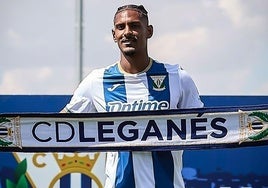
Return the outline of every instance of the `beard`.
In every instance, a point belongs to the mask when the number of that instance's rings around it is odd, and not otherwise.
[[[127,48],[122,50],[122,53],[127,56],[131,56],[135,55],[136,51],[135,48],[131,47],[127,47]]]
[[[126,37],[122,38],[121,43],[121,51],[124,55],[128,56],[132,56],[136,53],[136,49],[135,45],[136,47],[137,37],[134,35],[129,35]]]

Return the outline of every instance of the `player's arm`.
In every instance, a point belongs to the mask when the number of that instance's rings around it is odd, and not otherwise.
[[[93,112],[93,109],[95,109],[94,105],[92,100],[90,91],[92,90],[91,87],[91,82],[92,76],[89,75],[89,76],[84,79],[79,85],[73,94],[72,98],[71,99],[67,105],[59,112],[62,113],[84,113]]]

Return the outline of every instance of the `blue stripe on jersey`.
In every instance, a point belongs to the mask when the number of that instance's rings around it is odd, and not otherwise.
[[[170,92],[169,79],[169,75],[165,67],[162,63],[153,62],[152,66],[148,72],[147,71],[148,86],[150,95],[149,100],[154,101],[152,100],[163,101],[167,101],[170,105]],[[174,166],[173,159],[172,155],[170,151],[154,151],[153,153],[152,151],[152,156],[154,172],[155,186],[157,188],[163,188],[161,187],[171,188],[173,187],[174,177]]]
[[[104,94],[106,105],[106,109],[108,112],[111,110],[108,104],[109,102],[120,101],[123,103],[127,103],[127,97],[125,85],[124,75],[120,72],[117,64],[115,65],[110,67],[104,71],[103,82]],[[135,188],[134,173],[133,168],[132,153],[128,152],[118,152],[119,158],[116,174],[116,178],[115,182],[116,188],[124,188],[126,187],[131,188]]]
[[[146,74],[148,82],[149,98],[150,101],[166,101],[170,104],[170,97],[169,76],[165,67],[164,64],[153,62],[151,67]],[[117,65],[115,65],[104,71],[103,83],[104,85],[104,93],[107,111],[110,111],[108,103],[115,101],[120,101],[123,103],[127,102],[126,92],[125,85],[124,76],[119,70]],[[152,152],[152,157],[154,168],[154,175],[155,183],[156,187],[173,187],[174,171],[173,159],[171,153],[172,152]],[[119,159],[116,174],[116,178],[115,182],[116,188],[123,188],[127,187],[130,188],[135,187],[134,172],[133,167],[132,152],[119,152]]]
[[[115,185],[116,188],[135,188],[135,184],[133,167],[132,152],[119,152],[119,162],[118,162],[116,178]]]
[[[124,75],[120,72],[117,64],[115,64],[104,71],[103,80],[103,84],[104,94],[106,106],[106,111],[109,112],[110,110],[110,108],[108,104],[110,102],[116,101],[127,102],[126,95],[126,90],[125,86]]]
[[[173,181],[174,183],[174,164],[172,155],[170,151],[155,151],[157,152],[152,152],[153,165],[154,171],[155,187],[158,188],[163,188],[161,187],[169,188],[173,188],[174,186]]]
[[[152,101],[156,100],[160,102],[161,101],[168,101],[166,102],[170,103],[170,96],[169,81],[169,77],[168,73],[166,69],[162,63],[157,63],[154,61],[153,60],[152,66],[148,71],[146,74],[147,74],[148,85],[149,93],[150,93],[149,100]]]

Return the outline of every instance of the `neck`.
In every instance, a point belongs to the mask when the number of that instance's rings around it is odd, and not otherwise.
[[[147,54],[143,56],[135,57],[125,56],[121,54],[121,58],[120,63],[121,66],[124,71],[131,74],[135,74],[144,71],[146,69],[150,62],[150,59],[148,55]]]

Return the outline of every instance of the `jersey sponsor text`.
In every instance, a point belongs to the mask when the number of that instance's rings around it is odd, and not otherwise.
[[[133,111],[138,111],[155,110],[164,110],[169,109],[169,103],[166,101],[155,101],[157,100],[151,101],[142,101],[144,100],[137,101],[137,100],[131,103],[123,103],[120,101],[116,101],[110,102],[108,103],[110,112],[116,112]]]

